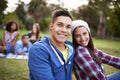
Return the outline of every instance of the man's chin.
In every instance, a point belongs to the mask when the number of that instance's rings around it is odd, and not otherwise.
[[[63,40],[63,39],[58,41],[61,43],[64,43],[66,40],[67,39]]]

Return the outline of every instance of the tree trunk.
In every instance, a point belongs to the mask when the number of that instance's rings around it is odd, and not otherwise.
[[[100,38],[102,39],[106,38],[106,17],[104,15],[102,11],[101,10],[100,16],[100,20],[98,28],[98,32],[97,35],[98,33],[98,38]]]

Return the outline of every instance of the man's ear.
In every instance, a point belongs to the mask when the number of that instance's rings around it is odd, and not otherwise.
[[[50,31],[52,31],[53,25],[53,23],[50,23],[49,28]]]

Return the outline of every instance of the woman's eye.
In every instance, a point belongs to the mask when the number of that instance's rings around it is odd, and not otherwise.
[[[87,32],[84,32],[83,35],[87,35]]]
[[[75,35],[76,38],[79,38],[81,36],[79,35]]]

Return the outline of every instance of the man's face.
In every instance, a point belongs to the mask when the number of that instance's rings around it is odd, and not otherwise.
[[[71,18],[70,18],[66,16],[59,16],[61,17],[57,17],[57,19],[53,22],[55,23],[51,23],[50,27],[51,33],[51,40],[57,43],[57,44],[62,43],[64,43],[68,38],[71,33],[71,26],[72,22]]]
[[[27,45],[29,41],[29,37],[28,36],[24,36],[24,38],[22,40],[24,45]]]

